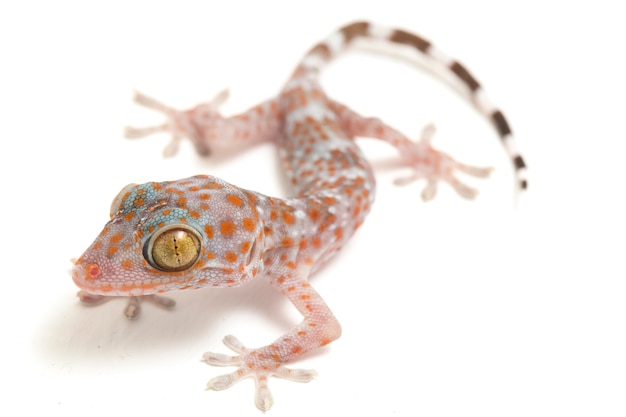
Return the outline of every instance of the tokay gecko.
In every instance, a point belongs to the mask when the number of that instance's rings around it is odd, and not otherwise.
[[[479,111],[493,123],[513,164],[517,189],[522,192],[527,186],[525,161],[516,149],[511,131],[503,113],[488,100],[479,83],[459,62],[447,56],[424,38],[408,32],[365,22],[358,22],[344,26],[313,47],[303,58],[279,95],[235,116],[224,117],[217,111],[228,95],[223,91],[211,101],[185,111],[177,111],[139,93],[135,96],[138,103],[164,113],[168,121],[158,126],[127,129],[127,137],[140,137],[159,132],[170,132],[172,140],[164,152],[173,156],[182,137],[190,140],[199,154],[208,155],[212,146],[273,141],[277,147],[281,164],[293,188],[293,198],[277,198],[241,188],[209,175],[200,175],[180,180],[126,185],[112,202],[109,221],[91,246],[74,263],[71,273],[82,301],[93,304],[119,296],[130,297],[125,312],[131,318],[138,314],[141,301],[148,300],[169,308],[174,302],[159,295],[172,290],[242,286],[256,277],[264,279],[290,300],[304,318],[298,325],[265,347],[247,348],[234,336],[226,336],[223,343],[235,352],[236,356],[207,352],[203,358],[209,365],[237,367],[234,372],[213,378],[208,383],[207,389],[222,390],[245,378],[254,378],[256,407],[265,411],[274,404],[268,385],[270,376],[306,383],[316,376],[315,371],[288,368],[285,364],[312,350],[328,344],[340,337],[341,327],[328,306],[307,279],[341,249],[363,222],[374,201],[375,181],[372,169],[355,142],[356,136],[381,139],[398,150],[404,165],[413,169],[409,177],[398,179],[396,184],[405,184],[418,179],[426,180],[421,197],[428,201],[436,195],[438,182],[446,182],[462,197],[473,198],[477,191],[457,179],[456,172],[482,177],[487,177],[492,169],[466,165],[431,147],[434,127],[426,126],[419,141],[413,141],[377,118],[362,116],[326,95],[318,81],[320,69],[358,38],[373,39],[413,50],[455,76],[468,90]]]

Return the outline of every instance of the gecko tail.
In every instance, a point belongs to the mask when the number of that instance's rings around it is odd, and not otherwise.
[[[457,60],[449,56],[435,46],[428,40],[416,34],[400,29],[385,26],[368,22],[361,21],[352,23],[342,27],[314,46],[303,58],[292,75],[292,79],[304,76],[317,77],[323,67],[352,44],[355,39],[362,38],[372,39],[404,46],[414,50],[445,69],[461,82],[468,90],[473,103],[483,116],[491,122],[498,134],[515,171],[515,182],[518,193],[522,192],[528,188],[528,181],[526,175],[526,162],[518,151],[508,122],[501,110],[489,100],[481,85],[473,75]]]

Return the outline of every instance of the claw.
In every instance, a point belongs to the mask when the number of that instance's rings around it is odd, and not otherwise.
[[[264,390],[256,388],[255,397],[255,404],[259,410],[264,412],[270,410],[274,403],[272,395],[268,388]]]
[[[436,132],[436,126],[431,122],[424,126],[421,132],[419,142],[425,145],[429,145],[431,142]]]
[[[472,199],[478,194],[478,190],[467,185],[461,182],[454,177],[450,177],[447,181],[454,189],[459,195],[463,197],[468,199]]]
[[[208,390],[213,390],[218,391],[227,389],[234,385],[238,382],[249,376],[240,371],[236,371],[229,374],[222,375],[215,377],[208,381],[206,388]]]
[[[142,128],[137,128],[129,126],[126,126],[124,130],[124,134],[126,138],[131,139],[140,138],[156,133],[164,132],[168,130],[168,124],[162,124],[162,125],[146,127]]]
[[[436,195],[438,189],[437,182],[433,180],[429,180],[426,186],[423,190],[421,194],[422,200],[425,201],[429,201],[433,199]]]

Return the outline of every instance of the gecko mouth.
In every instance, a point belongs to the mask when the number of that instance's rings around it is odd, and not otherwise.
[[[75,262],[71,270],[69,271],[75,284],[82,290],[91,294],[113,296],[136,296],[147,295],[169,291],[177,287],[181,283],[171,277],[161,277],[157,279],[142,278],[132,279],[125,277],[114,275],[110,275],[104,271],[97,263],[84,263]]]

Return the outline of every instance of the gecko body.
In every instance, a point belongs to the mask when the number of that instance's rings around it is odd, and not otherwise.
[[[339,250],[361,225],[373,204],[376,186],[372,169],[353,139],[358,136],[378,138],[397,148],[405,165],[413,168],[414,174],[397,182],[403,184],[422,177],[427,183],[421,197],[425,200],[435,197],[438,181],[448,182],[461,196],[472,198],[477,192],[456,178],[455,170],[482,178],[491,170],[462,164],[430,146],[433,128],[424,129],[421,141],[415,142],[377,118],[364,117],[326,96],[318,81],[318,75],[323,66],[357,38],[374,38],[411,48],[426,55],[457,76],[468,88],[479,110],[494,123],[515,169],[517,186],[521,191],[527,187],[524,161],[516,150],[509,126],[501,111],[489,102],[475,78],[458,62],[449,58],[423,38],[405,31],[358,21],[343,27],[315,46],[307,53],[279,95],[235,116],[223,117],[217,109],[227,96],[223,92],[213,100],[186,111],[177,111],[138,93],[136,98],[139,103],[163,112],[168,116],[163,125],[126,131],[129,137],[139,137],[158,132],[169,131],[173,139],[165,152],[173,154],[181,138],[189,138],[200,154],[207,155],[215,143],[224,146],[238,142],[256,143],[270,140],[276,144],[284,170],[294,188],[294,197],[276,198],[240,188],[212,176],[201,175],[175,181],[127,185],[111,204],[111,219],[90,247],[73,263],[72,278],[81,289],[82,300],[94,302],[110,296],[130,296],[135,310],[140,300],[173,290],[239,286],[261,276],[289,299],[303,316],[303,321],[272,343],[256,349],[247,348],[233,336],[227,336],[223,342],[239,355],[233,356],[208,352],[203,357],[211,365],[238,367],[235,372],[213,378],[207,386],[211,389],[224,389],[247,377],[255,378],[255,404],[262,410],[267,410],[274,404],[268,386],[270,375],[306,383],[316,375],[314,371],[287,368],[284,364],[340,337],[341,327],[329,308],[307,279]]]

